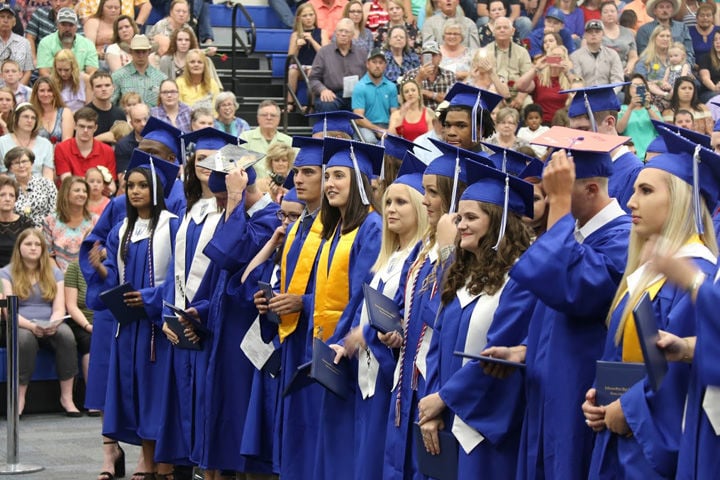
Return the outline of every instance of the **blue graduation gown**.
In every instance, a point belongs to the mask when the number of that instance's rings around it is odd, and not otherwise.
[[[275,214],[280,206],[271,202],[248,217],[243,200],[235,209],[227,220],[219,225],[213,238],[203,251],[216,266],[221,267],[223,274],[215,282],[206,276],[196,297],[197,308],[202,310],[213,333],[211,340],[207,368],[196,428],[197,439],[190,459],[204,469],[264,473],[262,465],[255,465],[240,454],[246,412],[248,408],[254,367],[238,347],[257,314],[252,298],[254,292],[243,288],[233,291],[228,290],[229,277],[241,275],[247,265],[272,235],[279,222]],[[214,287],[210,291],[202,285]]]
[[[681,427],[691,365],[680,362],[670,362],[668,371],[658,392],[653,392],[647,377],[636,384],[619,398],[627,423],[633,433],[632,437],[619,436],[606,429],[597,434],[591,462],[589,479],[641,478],[646,479],[674,478],[681,435]],[[685,290],[669,283],[665,283],[654,298],[653,305],[658,321],[658,328],[682,337],[695,336],[695,317],[690,297]],[[620,362],[622,358],[623,343],[615,344],[615,336],[628,299],[627,293],[614,310],[611,319],[602,360]],[[709,275],[714,269],[714,265],[706,260],[695,259],[696,264]]]
[[[156,440],[160,426],[162,386],[162,368],[170,345],[161,331],[161,320],[163,284],[151,286],[148,269],[148,239],[129,243],[125,272],[125,281],[130,283],[142,293],[143,303],[149,319],[119,327],[116,320],[112,323],[112,331],[119,334],[110,337],[109,367],[107,373],[107,389],[104,407],[103,435],[128,443],[138,444],[143,440]],[[100,292],[119,285],[119,267],[117,261],[117,254],[121,241],[119,237],[122,224],[117,224],[107,237],[107,258],[104,263],[109,273],[103,281],[95,271],[88,279],[87,303],[91,308],[99,309],[105,305],[99,297]],[[169,218],[170,239],[173,243],[179,223],[177,217]],[[172,251],[167,245],[154,243],[154,251],[172,256]],[[154,335],[155,361],[151,361],[151,339]]]
[[[111,339],[115,332],[112,328],[114,320],[112,315],[103,304],[94,309],[93,324],[93,333],[91,337],[90,358],[85,400],[85,408],[103,411],[107,386],[107,377]],[[111,200],[104,210],[91,232],[82,243],[79,258],[80,266],[86,281],[93,275],[94,270],[88,261],[88,253],[96,241],[104,246],[111,229],[127,217],[126,195],[119,195]],[[169,211],[179,216],[185,207],[185,199],[181,181],[176,181],[171,191],[170,198],[166,200],[166,206]]]
[[[405,354],[401,351],[398,367],[402,381],[395,385],[391,394],[390,407],[387,423],[383,476],[384,480],[420,479],[425,478],[418,472],[415,451],[415,443],[411,426],[418,418],[417,405],[419,399],[418,395],[425,391],[425,379],[422,373],[417,373],[417,390],[412,389],[412,380],[415,369],[416,350],[425,326],[434,324],[439,303],[439,295],[433,285],[425,285],[439,261],[436,250],[431,251],[419,269],[414,285],[407,286],[408,272],[424,246],[419,242],[409,256],[403,268],[396,298],[397,303],[404,311],[406,323],[405,327],[406,349]],[[399,426],[396,426],[396,406],[399,394],[400,399]],[[439,284],[442,277],[442,272],[438,270],[436,280]],[[411,296],[406,296],[406,288],[411,289]]]
[[[320,419],[317,444],[315,451],[315,467],[312,479],[336,479],[353,470],[357,456],[354,441],[355,405],[355,392],[351,393],[345,401],[324,389],[320,392]],[[382,218],[375,212],[370,212],[359,228],[350,251],[348,278],[349,294],[349,301],[327,343],[341,343],[350,328],[363,301],[362,285],[373,280],[371,269],[379,254],[382,235]],[[341,235],[336,235],[331,246],[328,269],[333,260],[335,252],[334,248]],[[353,372],[357,372],[356,360],[352,358]],[[358,383],[355,377],[353,384]]]
[[[608,188],[610,197],[616,198],[621,207],[628,213],[630,213],[627,204],[634,191],[634,183],[640,170],[643,168],[643,163],[636,155],[629,151],[615,159],[613,163],[613,173],[608,180]]]
[[[630,226],[629,218],[624,215],[608,222],[579,243],[574,238],[575,220],[567,214],[533,243],[511,270],[510,275],[523,288],[536,295],[539,301],[532,316],[528,332],[526,359],[526,396],[527,406],[523,424],[518,462],[518,479],[551,478],[585,478],[588,472],[593,433],[586,425],[580,407],[595,377],[595,362],[601,356],[606,334],[605,319],[625,267]],[[563,375],[557,375],[558,367],[563,369]]]
[[[696,302],[697,338],[692,367],[690,371],[690,380],[684,429],[681,439],[676,479],[681,480],[715,478],[720,470],[720,437],[715,432],[702,406],[706,391],[709,386],[720,387],[720,362],[718,362],[718,345],[720,345],[720,323],[717,316],[717,309],[720,304],[720,290],[713,280],[714,275],[709,277],[698,291]]]
[[[493,478],[515,478],[517,457],[522,421],[525,410],[524,378],[520,370],[503,380],[485,375],[478,361],[474,360],[462,365],[462,358],[452,355],[453,351],[465,351],[468,324],[476,301],[462,308],[457,298],[444,309],[436,325],[433,341],[439,348],[439,378],[427,387],[429,393],[438,392],[450,411],[484,436],[485,440],[468,455],[460,448],[459,477],[476,476],[480,472]],[[537,298],[511,279],[505,285],[488,331],[486,347],[522,344],[527,335],[529,322],[537,302]],[[431,362],[430,368],[438,371],[438,366]],[[446,421],[446,430],[452,427],[451,421]]]

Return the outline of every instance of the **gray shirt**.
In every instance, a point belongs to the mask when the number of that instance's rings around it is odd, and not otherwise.
[[[26,299],[19,299],[19,314],[29,320],[49,320],[52,313],[52,301],[48,302],[43,299],[38,283],[33,285],[30,296]],[[8,281],[12,284],[11,269],[11,263],[0,270],[0,279],[4,279]],[[56,282],[63,282],[63,273],[57,267],[53,267],[53,272]]]
[[[595,57],[586,47],[581,47],[570,55],[573,66],[573,72],[582,77],[585,85],[590,86],[600,85],[623,82],[624,78],[623,66],[619,56],[615,51],[603,46]]]
[[[326,88],[332,91],[338,96],[342,96],[343,90],[343,78],[350,76],[357,75],[359,80],[366,72],[366,66],[367,52],[358,46],[352,45],[347,55],[343,55],[334,42],[321,48],[317,53],[312,65],[312,69],[309,79],[310,83],[310,87],[314,94],[318,95]]]

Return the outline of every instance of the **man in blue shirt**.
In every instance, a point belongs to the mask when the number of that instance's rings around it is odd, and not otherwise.
[[[673,19],[678,13],[680,8],[680,2],[677,0],[648,0],[646,8],[648,13],[654,20],[640,27],[637,32],[636,39],[637,50],[638,54],[642,54],[647,47],[650,36],[656,27],[662,25],[670,28],[673,41],[683,43],[686,49],[688,64],[693,65],[695,61],[694,48],[687,25],[683,22],[677,21]]]
[[[384,51],[376,47],[370,53],[366,62],[367,72],[359,81],[353,90],[352,99],[352,106],[353,112],[364,117],[356,121],[365,142],[376,143],[388,126],[390,114],[398,108],[397,91],[396,85],[387,79],[384,74],[387,64]]]

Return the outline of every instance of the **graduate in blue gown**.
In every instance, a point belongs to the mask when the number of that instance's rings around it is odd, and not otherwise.
[[[469,188],[461,196],[455,221],[458,235],[455,258],[448,268],[441,294],[442,306],[434,326],[434,332],[428,355],[428,378],[425,395],[418,404],[419,420],[425,450],[434,455],[443,455],[438,438],[438,430],[450,432],[459,444],[458,457],[450,460],[458,463],[458,478],[470,478],[485,474],[493,478],[512,478],[515,474],[519,436],[518,422],[512,420],[520,416],[514,406],[523,404],[521,382],[501,380],[488,376],[474,377],[480,370],[478,365],[453,354],[457,351],[478,355],[487,345],[487,334],[492,325],[505,323],[508,319],[494,315],[499,303],[518,301],[505,295],[504,290],[508,281],[507,272],[530,243],[530,232],[521,221],[521,215],[533,216],[532,196],[533,190],[530,184],[493,168],[471,162],[467,162]],[[518,317],[514,325],[504,325],[509,340],[522,341],[527,333],[527,318]],[[514,431],[504,433],[505,427],[514,423]],[[460,407],[456,410],[448,406],[448,402]],[[484,435],[487,426],[491,439]]]
[[[575,95],[568,109],[568,114],[571,128],[593,131],[614,136],[618,135],[616,128],[620,103],[615,92],[615,88],[624,85],[624,83],[615,83],[617,84],[598,85],[566,90],[560,93],[574,93]],[[621,207],[627,212],[627,202],[633,192],[634,181],[643,165],[642,161],[624,145],[617,147],[610,152],[613,164],[612,169],[613,173],[609,180],[608,187],[610,197],[617,199]]]
[[[657,318],[658,328],[678,337],[695,336],[696,324],[691,297],[685,289],[667,281],[667,277],[656,272],[651,264],[644,261],[642,253],[654,236],[661,235],[657,248],[675,257],[691,260],[700,271],[709,276],[715,269],[717,244],[709,211],[717,203],[720,187],[707,163],[714,161],[720,167],[720,157],[706,149],[695,151],[697,144],[659,126],[669,152],[655,157],[647,164],[636,180],[635,192],[629,202],[633,220],[626,272],[615,296],[602,360],[617,362],[643,362],[643,356],[632,310],[644,293],[650,296]],[[594,389],[588,390],[583,408],[589,426],[597,432],[589,478],[675,478],[685,405],[691,369],[687,363],[671,362],[658,390],[654,391],[647,377],[634,385],[609,405],[597,405]],[[699,191],[696,204],[693,192],[693,152],[699,164]]]
[[[128,169],[127,184],[127,218],[113,228],[108,236],[106,248],[107,256],[104,260],[103,249],[96,244],[87,256],[95,271],[88,281],[88,305],[98,309],[103,305],[98,293],[125,283],[130,283],[136,290],[125,294],[125,303],[128,308],[143,308],[149,318],[121,326],[116,320],[113,325],[116,333],[111,342],[103,430],[104,436],[128,443],[142,444],[145,469],[154,472],[153,451],[159,428],[162,368],[169,346],[161,331],[162,291],[172,258],[172,250],[168,246],[173,244],[179,221],[176,216],[164,209],[163,187],[171,185],[177,175],[178,167],[135,149]]]
[[[346,356],[352,358],[357,355],[357,387],[355,393],[354,431],[354,449],[357,457],[353,478],[372,480],[382,477],[386,429],[393,378],[396,362],[395,351],[387,347],[381,340],[389,341],[392,332],[383,334],[370,326],[368,308],[366,301],[357,309],[352,329],[343,342]],[[427,216],[423,203],[422,173],[427,166],[407,150],[398,173],[398,178],[385,189],[383,200],[383,225],[382,242],[378,258],[372,269],[375,273],[369,285],[389,298],[394,299],[399,285],[403,266],[412,249],[421,239],[427,228]],[[386,141],[386,159],[389,142]]]
[[[241,455],[240,450],[254,367],[238,347],[256,316],[252,298],[253,292],[243,288],[234,291],[228,288],[230,279],[235,275],[242,275],[246,266],[271,237],[280,222],[277,217],[278,205],[271,200],[270,196],[259,191],[255,184],[254,169],[233,168],[226,174],[227,198],[224,221],[219,224],[213,237],[204,249],[214,268],[205,277],[192,305],[212,333],[206,340],[209,344],[209,356],[200,398],[195,400],[198,405],[191,461],[205,470],[218,471],[224,470],[253,473],[268,473],[264,464],[255,464]],[[219,173],[214,171],[209,182]]]
[[[372,280],[372,268],[379,254],[382,234],[382,220],[374,203],[370,183],[371,175],[380,173],[385,148],[362,143],[326,137],[323,148],[323,161],[325,165],[324,194],[321,210],[324,243],[318,256],[313,303],[313,336],[327,342],[339,352],[343,349],[339,345],[349,331],[363,298],[362,285]],[[323,389],[318,397],[320,415],[313,478],[324,479],[337,478],[345,472],[353,471],[356,458],[354,446],[354,391],[344,400]]]
[[[543,187],[552,200],[548,215],[548,228],[523,255],[509,273],[521,288],[534,294],[539,300],[531,319],[525,348],[512,348],[513,352],[523,351],[518,358],[510,359],[526,362],[526,411],[523,424],[518,462],[517,479],[556,478],[584,478],[587,474],[593,435],[585,424],[582,412],[577,408],[594,379],[595,363],[601,355],[606,334],[605,319],[625,266],[630,220],[616,201],[607,194],[607,177],[613,173],[610,154],[573,150],[571,158],[562,150],[553,154],[543,173]],[[568,146],[578,141],[572,130],[568,135],[552,132]],[[603,136],[602,145],[609,150],[617,145],[617,136]]]
[[[188,208],[183,217],[176,237],[174,261],[171,272],[172,281],[165,290],[165,301],[183,310],[189,307],[210,264],[210,259],[202,252],[213,236],[223,214],[218,208],[215,196],[207,184],[211,171],[197,163],[214,154],[225,145],[237,143],[236,138],[212,128],[206,128],[183,136],[184,143],[194,142],[193,157],[188,159],[184,173]],[[169,352],[164,379],[165,383],[163,402],[163,427],[155,451],[156,461],[174,465],[188,465],[190,457],[193,427],[197,408],[194,392],[198,384],[204,380],[208,353],[172,347]],[[177,344],[179,340],[164,321],[163,331],[172,344]],[[166,307],[164,314],[174,316]],[[208,343],[201,343],[204,349]]]

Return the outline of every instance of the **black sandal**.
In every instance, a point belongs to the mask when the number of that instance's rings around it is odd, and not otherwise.
[[[98,476],[98,480],[113,480],[117,478],[121,478],[125,476],[125,453],[123,449],[119,446],[117,441],[104,441],[102,445],[109,444],[117,444],[120,451],[120,455],[115,459],[114,464],[114,474],[110,472],[106,471],[101,472]]]

